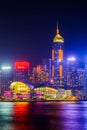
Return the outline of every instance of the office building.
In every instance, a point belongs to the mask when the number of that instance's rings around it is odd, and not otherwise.
[[[30,63],[26,61],[21,61],[23,62],[15,62],[14,69],[14,81],[20,81],[26,83],[30,82],[29,81],[30,67]]]
[[[54,86],[58,88],[63,87],[63,53],[64,39],[59,33],[58,24],[57,25],[56,36],[54,37],[52,47],[52,78],[54,82]]]

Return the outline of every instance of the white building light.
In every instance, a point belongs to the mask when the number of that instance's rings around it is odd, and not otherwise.
[[[10,70],[12,68],[9,66],[4,66],[0,69],[5,70]]]

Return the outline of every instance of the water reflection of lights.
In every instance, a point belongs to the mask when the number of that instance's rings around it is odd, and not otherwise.
[[[15,102],[15,105],[19,104],[24,105],[28,105],[30,103],[28,102]]]
[[[11,125],[13,111],[13,106],[14,104],[10,102],[0,102],[0,130],[12,130],[12,123]]]
[[[27,114],[27,110],[28,111],[30,110],[28,109],[29,103],[28,102],[15,102],[14,109],[14,115],[20,115],[18,116],[25,114]]]
[[[87,115],[86,117],[87,111],[85,108],[87,108],[87,103],[86,106],[83,104],[79,103],[81,102],[74,103],[76,102],[73,103],[67,103],[69,104],[66,103],[62,104],[61,111],[60,109],[60,114],[62,118],[61,117],[62,121],[62,126],[66,129],[64,130],[68,130],[72,129],[75,130],[73,129],[77,130],[80,129],[78,130],[82,129],[80,130],[86,130],[83,128],[87,128],[85,127],[87,120]],[[84,122],[85,119],[86,122]],[[58,113],[59,115],[59,112]],[[83,114],[84,113],[86,114]]]
[[[15,102],[14,107],[14,113],[13,111],[14,114],[13,115],[14,119],[13,117],[13,122],[15,122],[13,126],[14,129],[12,130],[23,130],[21,129],[25,130],[29,130],[28,129],[32,130],[33,125],[30,123],[31,121],[29,117],[30,111],[30,103],[26,102]]]
[[[4,115],[2,114],[6,115],[4,114],[8,115],[12,115],[13,103],[7,102],[0,102],[0,115]]]
[[[76,101],[61,101],[58,103],[63,104],[76,104],[78,102]]]
[[[0,102],[0,130],[29,130],[27,129],[33,130],[35,129],[40,130],[38,129],[45,130],[49,129],[51,130],[55,129],[56,130],[71,130],[69,129],[76,130],[87,130],[87,102],[83,102],[85,101],[81,102],[35,102],[31,103],[25,102],[18,102],[12,103],[4,102]]]
[[[81,111],[83,124],[83,130],[87,130],[87,102],[86,101],[82,101],[81,104],[82,104],[81,107]]]
[[[26,113],[29,112],[28,105],[29,107],[29,103],[27,102],[15,102],[14,107],[14,116],[19,116],[20,117],[22,115],[28,114]]]

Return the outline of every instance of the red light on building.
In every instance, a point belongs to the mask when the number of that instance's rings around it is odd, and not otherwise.
[[[15,62],[15,68],[22,69],[24,69],[29,67],[29,62]]]
[[[52,78],[50,81],[53,85],[54,81]]]
[[[15,69],[18,70],[23,70],[28,69],[28,73],[29,72],[30,64],[29,62],[24,61],[22,62],[15,62]]]

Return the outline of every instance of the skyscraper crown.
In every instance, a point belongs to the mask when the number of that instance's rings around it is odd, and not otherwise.
[[[55,42],[64,43],[64,38],[59,34],[58,23],[57,24],[56,35],[53,40],[54,44]]]

